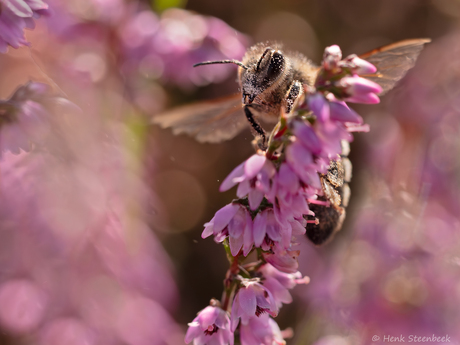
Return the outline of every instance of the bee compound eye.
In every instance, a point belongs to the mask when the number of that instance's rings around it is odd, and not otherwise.
[[[272,54],[269,53],[273,52],[273,49],[269,47],[267,48],[266,48],[264,52],[261,56],[257,64],[256,69],[257,71],[264,70],[269,63],[271,58],[271,56]]]
[[[285,62],[284,56],[283,56],[281,52],[277,51],[275,51],[272,55],[270,61],[270,63],[268,67],[266,78],[268,81],[272,81],[278,78],[278,77],[282,72],[284,68]]]

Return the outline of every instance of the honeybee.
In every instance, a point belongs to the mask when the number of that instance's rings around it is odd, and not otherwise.
[[[266,140],[266,134],[259,120],[269,123],[277,123],[281,112],[290,113],[301,98],[307,88],[313,86],[320,69],[301,53],[285,51],[280,43],[259,43],[250,48],[241,61],[233,60],[210,61],[197,64],[195,66],[215,64],[234,64],[238,66],[238,80],[241,93],[211,101],[207,101],[184,106],[166,112],[153,118],[152,122],[164,128],[172,128],[174,134],[185,133],[194,137],[200,142],[218,143],[233,138],[250,124],[253,132],[259,139],[259,145],[263,150]],[[347,149],[344,149],[341,157],[331,160],[328,173],[320,176],[323,191],[322,200],[329,201],[330,207],[314,204],[310,205],[318,222],[307,226],[307,235],[313,243],[319,245],[327,241],[341,228],[349,198],[349,190],[348,183],[351,177],[351,164],[346,155]],[[359,56],[377,67],[377,73],[362,76],[380,85],[383,89],[380,96],[391,90],[414,64],[425,44],[429,43],[431,39],[409,39],[381,47]]]

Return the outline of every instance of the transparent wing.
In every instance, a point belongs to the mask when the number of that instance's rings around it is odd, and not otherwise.
[[[374,74],[364,75],[362,76],[380,85],[383,89],[380,96],[392,89],[395,85],[414,65],[425,44],[429,43],[431,39],[411,39],[398,42],[375,49],[365,54],[359,56],[359,57],[368,61],[377,67],[377,72]]]
[[[174,134],[178,134],[185,133],[194,137],[200,142],[204,142],[215,143],[232,139],[245,128],[248,126],[248,122],[242,110],[241,94],[237,94],[232,96],[209,101],[196,103],[179,107],[158,115],[152,119],[152,123],[157,124],[164,128],[172,128]]]

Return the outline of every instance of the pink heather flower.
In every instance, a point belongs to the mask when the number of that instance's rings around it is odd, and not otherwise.
[[[286,273],[293,273],[297,272],[298,268],[298,262],[297,258],[301,252],[298,250],[278,250],[280,251],[275,250],[275,253],[264,253],[263,256],[266,262],[270,263],[274,267],[279,270]]]
[[[316,118],[319,122],[325,122],[329,120],[330,116],[330,110],[329,105],[326,98],[320,93],[315,93],[313,94],[308,96],[307,99],[307,103],[310,110],[315,114]]]
[[[328,94],[330,111],[330,116],[331,120],[333,120],[344,123],[348,123],[349,122],[359,124],[363,124],[363,119],[356,112],[349,108],[345,102],[337,100],[331,93],[330,96]]]
[[[190,323],[185,337],[185,341],[188,345],[193,339],[193,344],[198,345],[233,345],[234,341],[234,337],[233,333],[230,329],[230,320],[227,312],[216,306],[209,306],[199,312],[197,317]]]
[[[46,295],[39,285],[32,281],[21,279],[7,281],[0,286],[0,303],[2,307],[0,310],[0,323],[2,327],[14,332],[21,333],[25,333],[33,331],[39,324],[45,316],[45,312],[48,306]]]
[[[246,325],[242,324],[240,327],[240,333],[241,345],[283,345],[287,343],[284,340],[280,329],[275,320],[264,314],[257,318],[251,318]]]
[[[259,279],[255,279],[251,280],[247,279],[242,279],[242,286],[238,291],[233,302],[231,316],[231,328],[234,332],[237,327],[240,317],[242,325],[247,325],[250,319],[257,317],[265,313],[267,313],[274,317],[278,315],[278,308],[272,294],[264,286],[259,283]]]
[[[353,73],[360,75],[372,74],[376,72],[378,70],[377,69],[374,65],[367,61],[360,58],[357,55],[353,54],[346,58],[341,62],[343,63],[338,65],[341,67],[347,67],[351,69]]]
[[[225,191],[238,184],[237,196],[241,198],[248,196],[249,205],[252,211],[253,210],[257,209],[263,199],[264,195],[270,191],[270,179],[275,175],[276,170],[272,162],[266,159],[264,155],[255,154],[241,164],[230,173],[220,186],[220,191]]]
[[[265,251],[269,251],[275,243],[279,243],[283,248],[288,248],[291,242],[292,228],[288,226],[279,223],[275,217],[273,209],[267,208],[257,214],[254,220],[253,232],[254,238],[254,245],[261,248]]]
[[[333,46],[326,47],[323,56],[323,66],[325,70],[331,70],[337,67],[338,64],[342,57],[342,53],[340,47],[337,45],[331,45]]]
[[[318,168],[314,160],[312,153],[297,140],[293,143],[288,146],[286,150],[286,161],[302,182],[317,189],[321,189],[321,185],[320,180],[318,176]]]
[[[283,304],[288,304],[292,302],[292,297],[288,290],[292,289],[298,284],[306,284],[310,281],[308,277],[302,277],[302,274],[298,271],[291,274],[282,272],[278,270],[273,266],[269,264],[264,264],[259,270],[262,274],[264,279],[263,284],[272,294],[279,309]]]
[[[276,195],[276,200],[270,200],[273,204],[275,217],[278,221],[278,222],[284,226],[288,225],[287,221],[291,222],[295,219],[302,218],[303,215],[310,213],[307,201],[309,199],[314,198],[319,189],[302,183],[297,175],[288,163],[281,163],[277,176],[273,183],[273,190]]]
[[[308,122],[302,121],[295,121],[293,124],[293,133],[298,140],[314,155],[319,155],[322,151],[322,144],[316,133],[314,128]]]
[[[213,234],[217,242],[222,242],[225,238],[229,237],[229,243],[232,255],[236,256],[243,246],[243,253],[245,256],[249,253],[253,246],[252,223],[252,219],[249,213],[245,207],[239,204],[230,204],[225,206],[217,212],[211,221],[205,224],[205,228],[202,233],[202,238],[206,238]]]
[[[48,6],[43,0],[0,0],[0,53],[7,53],[8,45],[14,48],[18,48],[29,44],[25,38],[24,33],[25,28],[31,29],[35,28],[34,19],[38,18],[43,14],[47,14]]]
[[[358,103],[375,104],[380,102],[380,98],[376,95],[381,92],[382,88],[377,84],[367,79],[356,76],[346,77],[342,78],[339,83],[341,87],[343,87],[346,94],[347,94],[346,101]]]

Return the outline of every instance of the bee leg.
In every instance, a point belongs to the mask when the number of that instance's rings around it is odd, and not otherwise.
[[[285,100],[285,110],[286,114],[290,114],[294,108],[296,104],[300,99],[304,92],[303,89],[302,83],[299,81],[295,80],[291,85],[287,93]]]
[[[265,131],[255,119],[250,109],[249,110],[250,106],[249,105],[245,105],[244,107],[244,111],[246,116],[248,120],[255,132],[260,135],[262,143],[259,143],[259,147],[263,150],[267,149],[266,148],[266,136]]]

